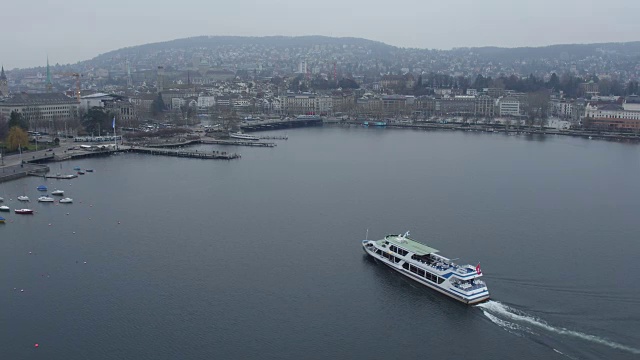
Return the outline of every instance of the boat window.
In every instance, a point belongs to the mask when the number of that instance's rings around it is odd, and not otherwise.
[[[444,282],[444,279],[440,277],[437,277],[437,283],[440,284]]]
[[[409,270],[409,265],[406,261],[405,264],[404,262],[402,266],[405,270]]]
[[[422,276],[423,278],[425,275],[425,270],[422,269],[418,269],[418,275]]]

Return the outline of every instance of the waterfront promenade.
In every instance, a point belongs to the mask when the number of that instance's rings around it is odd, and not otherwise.
[[[130,152],[159,156],[165,156],[213,160],[231,160],[241,158],[240,154],[220,151],[190,151],[182,149],[170,149],[131,145],[126,145],[115,148],[111,148],[96,150],[75,149],[73,150],[62,150],[58,148],[58,152],[46,150],[6,156],[3,160],[4,165],[0,165],[0,182],[9,181],[36,174],[43,177],[49,171],[49,167],[41,163],[50,162],[55,162],[99,156],[108,156],[115,153]]]

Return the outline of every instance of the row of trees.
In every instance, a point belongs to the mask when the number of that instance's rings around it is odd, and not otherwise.
[[[561,91],[567,96],[573,98],[587,96],[581,84],[592,81],[598,85],[599,93],[603,95],[625,96],[640,93],[638,81],[631,81],[624,83],[616,79],[601,79],[596,76],[579,77],[568,74],[557,75],[553,73],[547,81],[532,74],[524,78],[513,75],[507,76],[503,75],[495,78],[479,75],[474,79],[463,76],[456,76],[434,73],[427,73],[419,76],[413,87],[408,88],[402,85],[393,89],[396,93],[416,95],[433,95],[433,89],[442,88],[459,90],[464,93],[468,89],[475,89],[479,91],[485,88],[494,88],[510,90],[525,93],[529,93],[543,90],[556,91]]]

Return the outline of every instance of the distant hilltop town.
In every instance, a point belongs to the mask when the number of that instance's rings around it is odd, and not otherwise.
[[[120,49],[71,65],[49,65],[49,58],[41,68],[2,70],[0,77],[0,117],[7,119],[15,111],[35,126],[60,129],[60,122],[81,132],[83,120],[94,108],[113,115],[131,127],[141,122],[160,120],[179,123],[205,115],[215,118],[233,116],[257,117],[311,114],[331,117],[372,118],[405,118],[415,120],[454,117],[463,121],[505,119],[542,125],[551,117],[569,120],[573,126],[631,132],[640,132],[640,103],[638,85],[640,74],[640,42],[578,45],[558,45],[534,48],[462,48],[450,50],[410,49],[396,47],[365,39],[308,36],[304,37],[196,37]]]

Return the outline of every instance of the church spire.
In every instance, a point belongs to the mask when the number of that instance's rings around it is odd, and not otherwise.
[[[8,86],[8,82],[4,69],[3,65],[2,64],[0,71],[0,97],[5,97],[9,95]]]
[[[46,83],[47,91],[49,91],[49,93],[52,89],[52,85],[50,69],[48,57],[47,55],[46,77]]]

